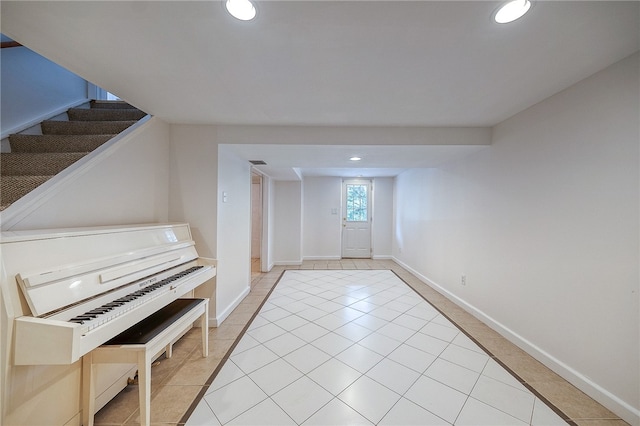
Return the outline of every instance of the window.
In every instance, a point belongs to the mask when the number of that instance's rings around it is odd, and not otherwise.
[[[368,201],[367,197],[368,193],[367,188],[367,184],[346,184],[346,221],[368,221]]]

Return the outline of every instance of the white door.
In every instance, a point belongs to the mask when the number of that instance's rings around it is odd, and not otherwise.
[[[343,183],[343,211],[342,258],[371,258],[371,181],[367,180],[345,180]]]

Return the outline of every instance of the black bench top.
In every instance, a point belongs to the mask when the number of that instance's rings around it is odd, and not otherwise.
[[[146,344],[186,313],[206,299],[178,299],[159,310],[103,344],[105,345]]]

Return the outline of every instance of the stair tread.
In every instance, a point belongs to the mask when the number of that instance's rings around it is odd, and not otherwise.
[[[95,134],[120,133],[137,122],[137,120],[115,121],[62,121],[49,120],[41,122],[42,134],[56,134],[60,135],[64,134],[68,135],[73,134]]]
[[[0,182],[0,202],[3,210],[16,201],[53,177],[52,175],[42,175],[38,176],[4,176]]]
[[[9,136],[9,142],[12,152],[79,152],[92,151],[115,136],[115,134],[95,135],[38,135],[14,134]]]
[[[88,152],[76,152],[74,153],[3,153],[0,157],[0,171],[3,178],[9,176],[31,176],[54,175],[60,172],[88,154]]]
[[[13,203],[53,177],[58,173],[145,117],[146,113],[123,101],[100,101],[92,100],[89,108],[71,108],[67,112],[70,121],[46,120],[41,123],[42,135],[15,134],[9,136],[9,144],[12,152],[0,154],[0,211],[5,210]]]

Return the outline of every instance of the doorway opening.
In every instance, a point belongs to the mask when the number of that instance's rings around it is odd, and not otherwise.
[[[262,268],[261,262],[262,256],[262,236],[263,232],[262,228],[263,220],[263,202],[262,198],[263,190],[263,179],[260,173],[252,172],[251,177],[251,277],[261,274]]]
[[[371,190],[372,184],[371,180],[353,179],[348,180],[343,180],[342,203],[343,208],[342,235],[342,258],[371,258],[372,249],[371,244]]]

